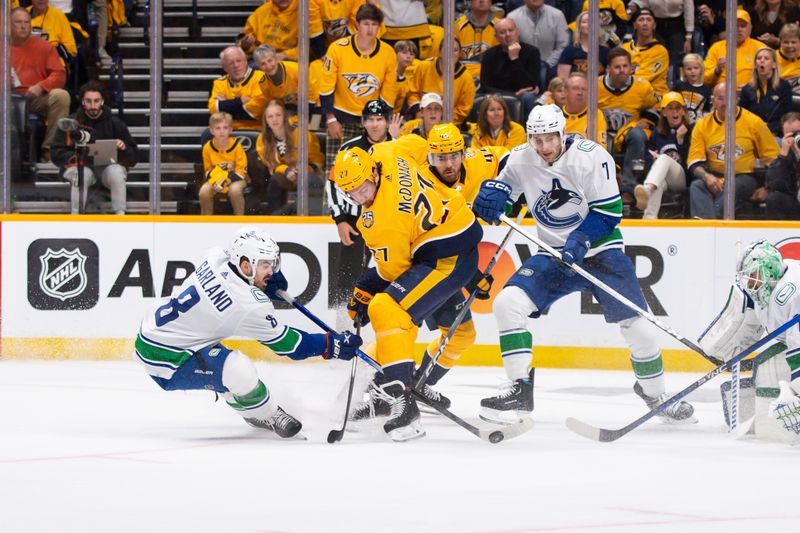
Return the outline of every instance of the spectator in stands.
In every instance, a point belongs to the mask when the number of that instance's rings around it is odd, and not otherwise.
[[[697,0],[697,25],[702,31],[706,50],[719,39],[724,39],[724,34],[726,26],[725,14],[726,10],[726,0]]]
[[[751,17],[752,25],[752,34],[757,39],[776,50],[780,45],[779,35],[783,26],[788,23],[797,23],[800,19],[800,7],[792,0],[755,0],[754,5],[745,8]]]
[[[521,42],[518,34],[516,23],[508,17],[495,22],[496,35],[500,44],[487,50],[482,57],[481,78],[481,90],[485,93],[496,93],[513,94],[519,98],[523,107],[523,113],[526,118],[533,107],[540,87],[540,57],[539,50],[534,46]]]
[[[391,46],[400,40],[413,40],[418,47],[422,49],[422,41],[431,38],[431,31],[428,23],[425,2],[414,0],[381,0],[380,8],[385,16],[385,32],[381,38]]]
[[[692,124],[698,119],[710,112],[711,108],[711,89],[704,82],[704,70],[703,59],[699,54],[686,54],[683,59],[683,67],[681,77],[674,85],[673,90],[682,94],[686,107],[686,111]]]
[[[481,103],[478,112],[477,122],[472,133],[471,147],[477,149],[489,146],[497,146],[504,147],[510,150],[517,146],[526,142],[526,136],[525,129],[519,124],[510,120],[508,107],[503,97],[499,95],[487,95]]]
[[[65,14],[57,8],[49,5],[49,0],[32,0],[31,5],[28,9],[32,18],[31,22],[33,34],[46,40],[53,45],[61,58],[63,63],[68,66],[72,58],[77,55],[77,47],[71,26]]]
[[[259,45],[253,52],[252,56],[255,64],[266,75],[261,78],[259,85],[265,102],[280,98],[286,107],[296,111],[298,100],[299,73],[297,62],[286,60],[280,62],[274,49],[266,45]],[[309,102],[314,102],[315,98],[312,88],[314,84],[309,79]]]
[[[248,66],[246,55],[242,49],[237,46],[226,47],[221,53],[220,58],[225,75],[214,81],[208,103],[209,113],[225,112],[233,117],[232,126],[234,130],[246,129],[251,130],[257,130],[261,127],[259,118],[263,112],[266,102],[261,86],[267,84],[265,73]],[[210,130],[205,130],[201,139],[203,145],[211,138]]]
[[[480,82],[480,76],[481,58],[488,49],[498,44],[495,32],[494,24],[499,18],[497,12],[493,10],[491,0],[470,0],[470,10],[455,21],[454,32],[455,36],[461,44],[460,60],[475,81],[477,87]]]
[[[603,111],[610,133],[614,132],[613,152],[624,155],[624,160],[620,190],[623,204],[632,206],[635,202],[633,192],[639,176],[638,172],[643,171],[646,152],[646,144],[658,116],[654,109],[657,105],[657,97],[650,83],[642,78],[633,76],[630,54],[620,46],[609,51],[606,74],[598,79],[598,107]]]
[[[508,14],[508,18],[514,21],[518,29],[520,41],[531,45],[538,49],[542,62],[542,67],[539,86],[545,86],[550,77],[554,76],[559,57],[569,43],[569,37],[566,20],[563,13],[554,7],[545,4],[543,0],[525,0],[525,5]]]
[[[636,207],[644,211],[643,219],[657,219],[664,191],[683,192],[687,186],[687,172],[686,165],[691,137],[692,128],[682,95],[677,92],[668,92],[662,98],[660,104],[661,110],[658,123],[648,143],[649,152],[653,162],[643,184],[638,184],[635,189]]]
[[[566,101],[566,78],[555,77],[550,80],[546,91],[539,96],[536,100],[536,105],[543,105],[554,104],[562,107]]]
[[[397,96],[393,108],[394,112],[404,114],[407,109],[407,97],[409,89],[409,83],[420,61],[416,59],[418,49],[415,43],[409,40],[401,40],[395,43],[394,48],[397,58]]]
[[[557,76],[566,79],[571,72],[580,72],[588,75],[589,27],[589,13],[585,11],[580,13],[576,19],[576,28],[573,34],[572,42],[563,50],[559,58],[557,69]],[[598,73],[603,74],[609,49],[604,46],[599,46],[599,58]]]
[[[650,9],[654,17],[656,32],[668,50],[670,63],[677,68],[683,55],[692,52],[693,33],[695,28],[695,2],[663,0],[631,0],[629,7],[632,13],[631,20],[635,19],[637,10],[643,8]]]
[[[463,65],[459,62],[461,50],[461,46],[457,39],[450,45],[454,66],[453,95],[453,124],[462,125],[471,111],[475,96],[475,85],[472,78]],[[411,112],[415,111],[424,93],[432,93],[443,94],[444,82],[442,75],[442,59],[438,57],[425,60],[420,62],[416,69],[413,77],[409,83],[408,101]],[[439,52],[443,54],[444,42]]]
[[[751,79],[753,66],[756,53],[764,44],[750,37],[752,29],[750,15],[744,10],[740,8],[737,12],[737,31],[736,35],[737,49],[735,82],[738,89]],[[726,40],[719,40],[710,47],[704,62],[704,71],[705,83],[710,86],[723,82],[727,80],[726,59]]]
[[[436,93],[425,93],[419,103],[420,113],[420,118],[414,119],[406,122],[402,128],[401,135],[404,135],[413,133],[427,139],[427,135],[434,126],[443,122],[443,114],[444,112],[443,101],[440,95]]]
[[[798,203],[798,185],[800,181],[800,150],[794,138],[800,133],[800,112],[790,112],[782,117],[783,136],[781,140],[779,155],[768,168],[766,176],[766,187],[768,191],[766,202],[768,218],[782,220],[795,220],[800,219],[800,203]]]
[[[795,23],[789,23],[784,25],[780,32],[780,48],[777,55],[780,77],[789,82],[794,94],[800,94],[800,57],[798,53],[800,52],[800,26]]]
[[[382,11],[372,4],[364,4],[357,11],[357,30],[355,35],[335,42],[330,46],[323,62],[324,70],[319,92],[323,113],[327,123],[326,168],[330,167],[343,140],[351,138],[357,134],[361,126],[361,111],[369,100],[379,98],[391,105],[395,105],[397,92],[397,59],[394,50],[388,45],[377,38],[378,31],[384,19]]]
[[[713,112],[698,120],[692,132],[689,153],[687,162],[690,173],[694,178],[689,187],[691,217],[706,219],[721,218],[723,209],[725,187],[735,178],[735,203],[737,209],[751,201],[758,187],[758,182],[752,174],[757,159],[761,159],[762,164],[769,165],[778,155],[779,149],[774,137],[763,120],[750,112],[737,106],[736,119],[735,177],[724,179],[725,149],[725,118],[726,112],[725,83],[720,83],[714,86],[712,100]]]
[[[243,33],[238,44],[246,53],[251,53],[257,45],[264,44],[271,46],[277,53],[278,60],[291,59],[298,60],[298,0],[273,0],[264,3],[249,16],[245,24]],[[311,52],[317,57],[321,57],[325,52],[325,38],[320,20],[316,20],[309,30]]]
[[[321,28],[323,33],[325,48],[337,40],[351,35],[349,24],[350,18],[355,16],[355,11],[360,4],[360,2],[352,0],[310,0],[309,5],[309,27],[316,29]]]
[[[622,41],[630,39],[630,35],[628,32],[628,19],[629,15],[625,7],[626,3],[621,0],[599,0],[600,39],[609,49],[620,45]],[[589,7],[588,0],[583,0],[581,11],[588,11]]]
[[[595,123],[595,133],[589,137],[588,132],[588,81],[585,74],[580,72],[572,72],[566,80],[565,102],[562,107],[566,120],[565,133],[582,138],[590,138],[605,148],[608,148],[607,137],[607,128],[604,116],[601,110],[597,109],[597,117]]]
[[[244,191],[250,180],[247,169],[247,154],[238,139],[231,136],[233,119],[229,113],[223,112],[214,112],[209,119],[209,128],[213,137],[202,147],[204,175],[205,180],[198,193],[201,209],[201,215],[212,215],[214,210],[214,199],[217,194],[227,194],[234,215],[243,215],[245,211]]]
[[[29,103],[29,111],[45,115],[47,122],[47,126],[40,157],[43,162],[50,162],[50,149],[57,127],[58,120],[67,116],[69,110],[70,96],[63,88],[66,81],[66,71],[55,50],[47,41],[31,34],[31,15],[24,8],[15,8],[11,13],[11,49],[12,77],[16,76],[14,80],[14,92],[25,96]]]
[[[326,186],[326,194],[331,216],[336,224],[341,245],[335,247],[329,259],[329,266],[338,273],[334,278],[335,286],[330,289],[337,308],[346,305],[361,272],[365,244],[357,228],[357,221],[361,214],[361,207],[345,197],[332,180],[328,180]],[[361,134],[343,143],[339,150],[343,151],[358,147],[368,152],[373,144],[389,141],[399,136],[397,121],[392,122],[392,109],[380,99],[368,101],[362,112],[363,130]],[[345,327],[337,318],[337,329]]]
[[[251,172],[254,183],[262,184],[266,181],[267,214],[287,215],[296,213],[296,203],[288,201],[290,194],[297,190],[299,151],[300,136],[304,129],[295,124],[290,124],[287,112],[280,100],[272,100],[267,104],[264,114],[262,131],[256,142],[256,157],[249,158],[252,168]],[[317,137],[310,131],[306,131],[306,140],[308,147],[308,185],[310,191],[321,192],[322,186],[321,178],[324,160]]]
[[[779,141],[783,136],[781,118],[791,110],[792,96],[791,85],[785,80],[781,79],[778,70],[776,51],[768,47],[763,47],[756,53],[752,79],[742,88],[739,105],[755,114],[765,121],[773,134]]]
[[[81,107],[72,117],[79,124],[80,128],[92,135],[88,143],[94,143],[101,140],[115,140],[117,152],[116,162],[106,165],[96,164],[90,159],[84,159],[84,155],[75,148],[75,133],[68,133],[60,129],[56,132],[52,146],[52,159],[54,164],[59,167],[61,177],[71,183],[72,210],[73,214],[80,212],[79,205],[85,204],[89,187],[96,183],[96,176],[100,176],[101,182],[110,192],[112,209],[115,214],[124,215],[126,208],[126,185],[128,170],[138,162],[137,145],[125,123],[113,114],[112,109],[105,105],[102,85],[96,81],[90,81],[81,87],[79,95]],[[79,175],[78,166],[83,166],[83,190],[79,189]]]
[[[649,81],[658,96],[668,92],[667,79],[667,74],[669,66],[669,54],[665,46],[655,38],[656,25],[653,13],[649,8],[641,8],[632,16],[633,34],[633,40],[624,43],[620,46],[630,53],[633,73],[636,76]]]

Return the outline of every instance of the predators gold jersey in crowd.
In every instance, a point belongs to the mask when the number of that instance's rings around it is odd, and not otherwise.
[[[752,77],[756,54],[759,49],[766,46],[763,42],[748,37],[742,44],[738,45],[736,50],[736,76],[735,76],[737,88],[749,82]],[[704,78],[705,84],[711,87],[726,80],[727,74],[727,69],[723,69],[718,76],[715,71],[720,58],[726,57],[727,53],[726,47],[727,45],[726,40],[722,39],[713,43],[710,47],[704,61]]]
[[[495,32],[494,23],[497,18],[495,13],[490,13],[486,26],[477,26],[473,21],[469,13],[463,15],[456,21],[454,29],[455,35],[461,45],[461,49],[460,60],[473,78],[480,80],[480,66],[481,56],[490,48],[499,44],[496,38]]]
[[[408,102],[410,106],[419,103],[423,94],[428,92],[443,94],[443,81],[439,63],[436,59],[429,59],[420,62],[409,84]],[[456,69],[453,84],[454,100],[453,121],[456,125],[463,123],[470,112],[475,99],[475,85],[472,77],[463,65],[459,65]]]
[[[500,128],[495,137],[488,133],[482,135],[475,124],[471,131],[472,137],[471,144],[471,148],[478,149],[486,147],[503,147],[510,150],[517,146],[526,142],[526,137],[525,128],[516,122],[510,121],[510,126],[508,134]]]
[[[234,171],[241,179],[248,179],[247,168],[247,157],[245,151],[237,138],[231,137],[227,147],[223,149],[218,147],[214,139],[209,140],[203,147],[202,152],[204,171],[207,180],[214,167],[219,167],[228,172]]]
[[[52,6],[48,6],[46,12],[35,17],[32,15],[31,26],[34,35],[38,35],[52,44],[59,52],[62,57],[62,63],[64,61],[63,53],[61,49],[71,56],[77,55],[77,47],[72,27],[66,15],[60,10]],[[28,11],[32,14],[33,7],[27,7]]]
[[[337,41],[330,45],[323,61],[323,74],[319,90],[321,96],[333,95],[334,101],[334,108],[338,111],[360,120],[362,110],[368,101],[380,98],[393,107],[396,100],[397,88],[396,74],[397,60],[394,50],[381,40],[377,40],[373,50],[358,50],[355,35]]]
[[[475,231],[476,220],[462,195],[453,189],[436,190],[433,178],[415,160],[416,155],[391,141],[373,145],[371,152],[372,158],[380,168],[380,183],[372,204],[363,208],[358,224],[359,231],[373,254],[379,276],[387,281],[393,281],[411,267],[416,255],[432,259],[454,256],[460,253],[459,237]]]
[[[278,65],[278,70],[273,77],[266,75],[260,80],[259,85],[266,102],[279,98],[285,105],[297,105],[298,101],[299,71],[298,63],[293,61],[280,61]],[[310,62],[309,69],[309,101],[318,104],[318,91],[322,69],[321,59]]]
[[[631,60],[633,71],[633,75],[649,81],[657,94],[662,95],[669,91],[667,84],[667,73],[669,65],[669,54],[665,46],[657,41],[653,41],[645,45],[637,46],[632,40],[621,45],[622,48],[628,51],[631,55]]]
[[[221,96],[224,101],[245,96],[249,97],[249,101],[243,105],[248,118],[234,116],[233,129],[261,129],[261,118],[267,102],[261,89],[261,85],[265,82],[266,75],[261,71],[249,67],[240,83],[232,81],[228,75],[222,76],[214,81],[208,103],[209,114],[227,110],[220,108],[217,96]]]
[[[310,0],[309,5],[309,19],[311,27],[321,27],[325,37],[325,41],[326,45],[350,35],[349,22],[354,17],[354,13],[360,6],[362,2],[355,0]]]
[[[655,124],[658,114],[654,111],[647,113],[658,105],[658,99],[652,85],[646,80],[636,76],[632,76],[627,84],[618,90],[611,86],[607,75],[601,77],[598,86],[598,108],[602,110],[608,130],[616,133],[614,140],[614,146],[617,151],[621,151],[621,146],[628,131],[635,126],[639,118],[645,118]],[[646,130],[648,136],[651,130]]]
[[[755,160],[759,158],[766,167],[778,156],[779,148],[774,137],[763,120],[749,111],[737,107],[736,123],[735,170],[736,174],[752,172],[755,167]],[[719,119],[716,110],[697,121],[692,132],[687,164],[689,168],[698,164],[704,164],[707,170],[717,175],[723,175],[726,156],[725,151],[725,123]]]
[[[255,37],[256,43],[250,48],[245,51],[249,54],[259,44],[269,45],[278,52],[284,52],[289,59],[298,59],[298,0],[291,0],[290,5],[281,12],[273,2],[268,1],[256,9],[248,18],[245,24],[244,35],[251,35]],[[310,20],[309,38],[313,38],[322,34],[321,20]]]
[[[800,56],[794,59],[790,59],[783,54],[781,50],[777,50],[777,54],[780,77],[788,81],[792,88],[793,94],[800,94]]]
[[[588,129],[588,109],[584,109],[581,113],[573,114],[569,113],[563,106],[562,111],[566,118],[565,133],[581,138],[590,139],[587,133]],[[604,115],[602,111],[598,108],[595,129],[599,134],[592,137],[591,139],[604,148],[608,148],[607,139],[607,127]]]
[[[436,175],[436,170],[433,166],[429,166],[429,170],[436,179],[434,181],[436,189],[442,194],[446,194],[445,191],[452,190],[461,193],[470,208],[484,180],[496,178],[503,167],[510,152],[507,148],[496,146],[488,146],[480,149],[466,148],[458,181],[451,185],[440,180]]]

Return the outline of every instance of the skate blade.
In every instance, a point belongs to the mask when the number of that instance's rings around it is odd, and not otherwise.
[[[420,412],[426,414],[436,415],[440,415],[440,413],[435,409],[422,402],[418,402],[418,407]]]
[[[668,425],[672,425],[677,426],[697,424],[700,421],[693,415],[688,418],[680,420],[676,419],[666,416],[657,415],[657,417],[663,424]]]
[[[424,437],[427,434],[418,421],[415,421],[405,427],[397,428],[388,433],[388,434],[392,441],[397,442],[403,442]]]
[[[484,407],[479,414],[480,419],[490,422],[503,425],[511,425],[516,424],[531,416],[531,412],[525,411],[519,411],[515,410],[511,411],[502,411]]]

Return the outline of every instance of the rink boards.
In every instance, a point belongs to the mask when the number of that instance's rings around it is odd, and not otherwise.
[[[338,242],[336,227],[328,218],[126,216],[122,217],[87,216],[83,217],[8,215],[0,217],[2,258],[0,293],[1,357],[45,359],[128,359],[141,317],[192,272],[208,247],[225,245],[236,228],[245,224],[263,226],[281,246],[284,270],[290,282],[289,290],[329,324],[336,323],[336,311],[330,304],[329,284],[337,269],[329,263],[330,252]],[[786,257],[800,259],[800,224],[692,221],[630,221],[623,224],[626,252],[633,261],[651,311],[662,321],[690,339],[696,339],[725,300],[733,278],[737,249],[760,237],[777,243]],[[556,303],[545,316],[529,323],[534,338],[536,366],[617,369],[629,368],[628,355],[616,326],[608,326],[591,294],[574,294]],[[463,364],[500,365],[496,326],[489,301],[473,304],[477,343],[462,359]],[[514,235],[495,269],[493,296],[524,260],[536,251],[522,236]],[[705,361],[653,326],[665,354],[667,369],[699,371],[708,367]],[[482,265],[486,264],[509,228],[484,226],[485,233],[480,248]],[[295,310],[277,309],[278,320],[305,330],[316,331],[314,326]],[[257,358],[276,359],[274,355],[253,341],[232,342]],[[422,327],[417,356],[434,335]],[[536,231],[530,221],[526,228]]]

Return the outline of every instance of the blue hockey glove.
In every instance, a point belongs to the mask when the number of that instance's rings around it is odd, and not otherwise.
[[[473,210],[476,216],[489,223],[493,224],[497,224],[500,216],[505,212],[506,205],[510,203],[511,187],[507,184],[501,181],[495,180],[486,180],[482,184],[473,204]]]
[[[282,299],[278,296],[277,291],[280,290],[286,291],[288,288],[288,281],[281,271],[276,271],[268,281],[264,291],[271,300],[278,300]]]
[[[562,260],[565,264],[570,265],[575,264],[579,266],[582,262],[591,245],[588,235],[581,231],[576,230],[570,233],[562,250]]]
[[[348,331],[341,332],[343,333],[330,332],[326,334],[326,351],[323,355],[323,359],[338,359],[348,361],[356,356],[356,350],[361,346],[363,342],[360,336]]]

